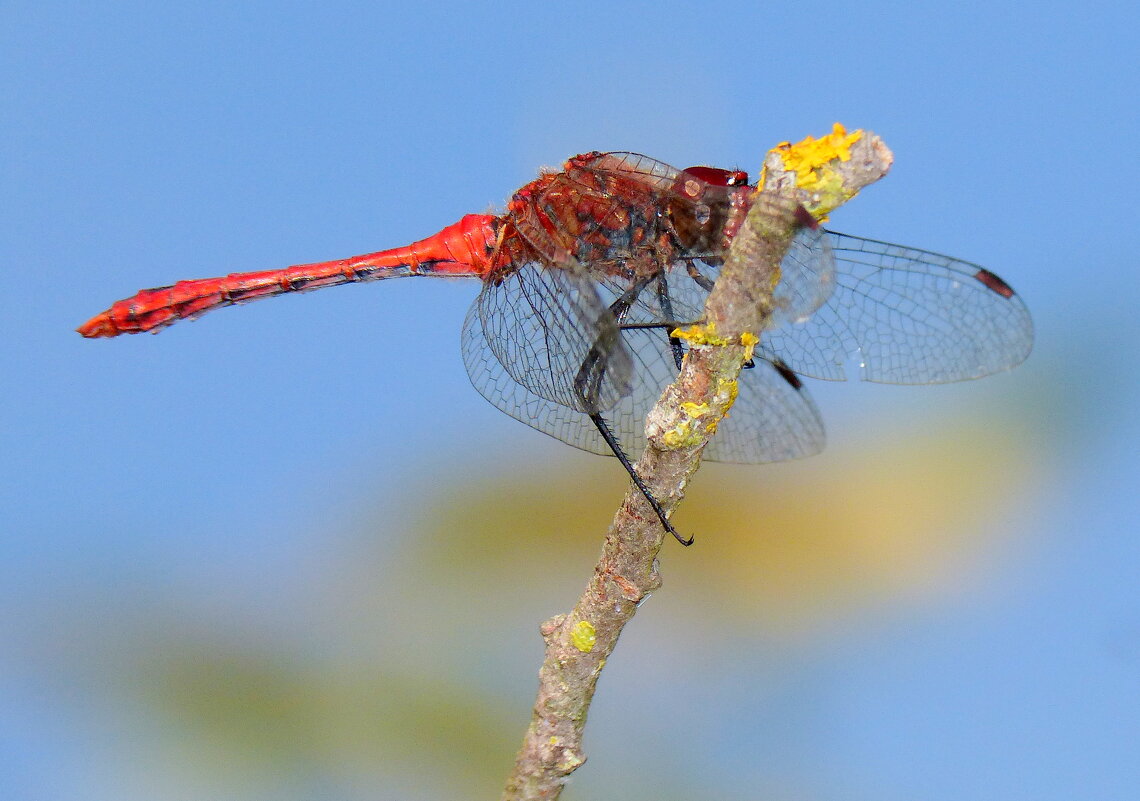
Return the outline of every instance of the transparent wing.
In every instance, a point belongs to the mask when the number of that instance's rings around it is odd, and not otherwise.
[[[712,461],[736,463],[766,463],[802,458],[822,452],[825,444],[825,430],[819,410],[797,377],[784,364],[755,359],[753,368],[742,370],[739,380],[739,394],[729,414],[721,423],[702,458]]]
[[[463,330],[463,353],[470,374],[500,370],[529,392],[551,403],[587,414],[613,408],[631,389],[632,366],[630,355],[621,339],[612,313],[600,299],[595,285],[575,263],[568,262],[555,266],[538,262],[530,262],[503,272],[487,281],[474,303]],[[478,360],[497,362],[497,366],[478,367]]]
[[[821,229],[802,228],[796,235],[781,265],[781,277],[774,294],[775,308],[768,327],[775,328],[807,319],[828,300],[835,289],[835,263],[832,252],[830,235]],[[696,322],[703,318],[705,302],[710,289],[720,274],[719,261],[711,254],[687,254],[666,267],[660,274],[660,282],[639,294],[625,321],[642,324],[670,321],[680,323]],[[603,275],[598,278],[604,297],[618,297],[632,285],[631,279],[617,275]]]
[[[784,325],[803,322],[825,304],[835,290],[836,267],[831,238],[824,229],[804,227],[799,229],[781,263],[780,278],[774,293],[775,308],[767,328],[777,328]]]
[[[1033,342],[1033,325],[1024,303],[1002,279],[978,265],[930,252],[826,231],[836,263],[834,291],[813,315],[800,322],[791,321],[765,335],[760,352],[768,358],[785,362],[795,373],[823,379],[844,380],[844,362],[858,360],[862,380],[903,384],[941,383],[980,377],[1016,366],[1028,356]]]
[[[592,158],[573,161],[567,172],[580,180],[587,174],[622,178],[626,176],[636,176],[639,183],[650,187],[659,193],[673,192],[680,171],[674,167],[645,155],[629,152],[615,151],[595,154]]]
[[[824,431],[818,410],[796,378],[786,369],[758,359],[755,367],[741,372],[738,398],[729,417],[724,420],[704,453],[705,460],[744,463],[759,463],[799,458],[819,452],[824,444]],[[473,385],[493,405],[521,422],[582,450],[604,455],[612,453],[587,415],[577,409],[541,396],[519,382],[481,339],[484,334],[477,302],[471,309],[464,325],[463,358]],[[667,334],[659,329],[623,329],[620,335],[633,359],[632,381],[628,392],[603,413],[626,452],[635,458],[645,449],[645,418],[666,385],[675,379],[677,371]]]

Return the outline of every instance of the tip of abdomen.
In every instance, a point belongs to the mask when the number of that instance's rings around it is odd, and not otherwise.
[[[75,330],[86,338],[112,337],[122,333],[112,320],[109,310],[93,317],[84,323]]]

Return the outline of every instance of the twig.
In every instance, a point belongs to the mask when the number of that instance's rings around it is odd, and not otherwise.
[[[647,419],[648,446],[635,469],[669,514],[682,499],[685,486],[698,467],[702,450],[736,397],[736,381],[743,364],[749,359],[773,307],[773,291],[779,280],[781,261],[804,218],[801,206],[817,220],[887,173],[893,157],[878,136],[858,131],[848,134],[837,124],[833,133],[818,140],[809,138],[794,146],[786,142],[769,152],[755,200],[731,246],[717,283],[707,299],[705,323],[679,332],[690,344],[678,379],[667,388]],[[581,743],[587,712],[601,671],[626,623],[635,615],[639,602],[662,584],[656,561],[665,533],[642,494],[632,487],[612,522],[593,575],[571,613],[548,619],[540,628],[547,647],[533,717],[502,798],[509,801],[558,798],[569,774],[586,762]]]

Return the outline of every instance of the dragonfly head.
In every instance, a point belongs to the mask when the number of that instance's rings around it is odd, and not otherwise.
[[[717,187],[736,187],[748,185],[748,173],[741,170],[729,170],[705,166],[694,166],[681,171],[679,181],[682,192],[692,197],[697,197],[693,193],[698,187],[694,186],[691,192],[685,179],[695,179],[707,185]]]
[[[696,256],[715,262],[726,243],[724,232],[737,196],[748,183],[748,174],[740,170],[729,170],[704,166],[694,166],[678,172],[674,185],[674,197],[670,204],[670,215],[674,229],[683,248]]]

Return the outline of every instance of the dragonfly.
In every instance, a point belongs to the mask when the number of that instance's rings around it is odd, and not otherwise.
[[[575,156],[516,191],[502,214],[472,214],[413,244],[350,258],[195,280],[139,291],[92,318],[76,330],[89,338],[157,331],[220,307],[336,285],[401,277],[462,277],[482,282],[462,327],[462,357],[473,386],[494,406],[522,422],[577,448],[618,458],[667,531],[687,545],[628,458],[646,446],[644,423],[648,411],[681,368],[687,346],[675,328],[702,318],[704,302],[757,194],[745,171],[702,166],[678,169],[637,153],[595,151]],[[741,376],[737,400],[701,456],[710,462],[761,463],[801,458],[821,451],[825,440],[823,421],[801,377],[843,381],[851,364],[863,381],[900,384],[930,384],[977,378],[1014,367],[1029,355],[1034,329],[1026,306],[1011,286],[985,267],[935,253],[820,228],[806,213],[780,268],[767,328]]]

